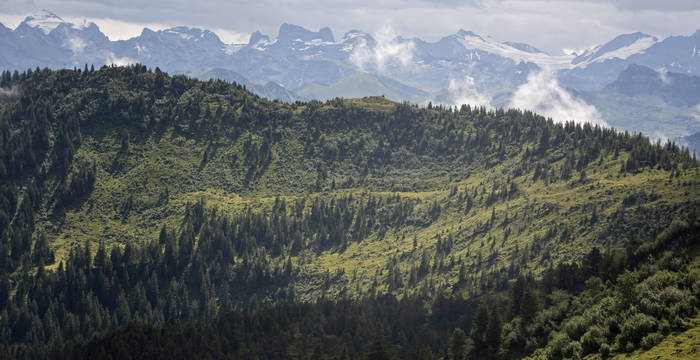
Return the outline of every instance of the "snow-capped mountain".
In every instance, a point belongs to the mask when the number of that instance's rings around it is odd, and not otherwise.
[[[46,10],[42,10],[42,12],[36,15],[29,16],[11,32],[4,32],[0,37],[2,49],[2,67],[10,69],[25,69],[29,67],[71,67],[77,64],[93,63],[98,64],[109,63],[111,43],[94,23],[73,24],[65,21],[58,16]]]
[[[584,67],[594,62],[603,62],[607,60],[617,59],[624,60],[633,55],[643,52],[650,47],[659,41],[656,37],[639,32],[635,33],[621,35],[607,43],[586,51],[572,60],[572,63],[578,67]]]
[[[62,19],[53,13],[47,10],[43,9],[40,13],[32,16],[27,17],[22,24],[24,26],[30,28],[39,29],[48,35],[51,31],[55,30],[58,26],[65,23]]]
[[[110,41],[94,23],[72,24],[45,10],[36,15],[29,16],[14,30],[0,26],[0,67],[8,69],[23,69],[36,66],[71,67],[89,64],[124,64],[138,62],[172,72],[184,73],[209,68],[225,69],[239,73],[254,83],[265,84],[272,81],[292,90],[309,84],[330,85],[359,71],[394,80],[432,93],[444,89],[456,80],[471,78],[476,90],[492,97],[511,92],[526,81],[528,74],[541,69],[559,72],[559,81],[570,88],[588,90],[600,89],[615,79],[631,63],[692,75],[700,75],[700,32],[690,36],[679,36],[661,40],[653,36],[641,33],[623,35],[578,55],[550,55],[528,44],[501,41],[464,30],[432,42],[379,33],[372,35],[359,31],[351,31],[336,39],[330,28],[311,31],[297,25],[282,24],[275,38],[255,31],[247,44],[226,44],[213,32],[196,28],[180,27],[157,31],[145,28],[138,37],[120,41]]]
[[[210,31],[196,28],[176,27],[170,29],[155,31],[145,28],[139,36],[126,40],[116,41],[111,44],[111,48],[116,57],[123,63],[132,63],[137,62],[159,67],[171,71],[181,72],[198,68],[215,67],[226,61],[227,45],[222,42],[217,35]]]
[[[398,100],[453,104],[468,102],[494,106],[520,106],[531,101],[550,102],[559,100],[564,107],[581,105],[584,112],[555,111],[563,117],[593,114],[601,120],[628,130],[643,129],[634,126],[635,116],[618,113],[623,101],[629,104],[640,104],[640,98],[653,99],[660,109],[677,108],[677,118],[692,119],[695,114],[700,118],[700,105],[689,104],[697,97],[682,93],[696,90],[696,85],[670,86],[662,82],[666,73],[678,73],[667,78],[677,82],[685,76],[700,76],[700,30],[689,36],[674,36],[662,39],[643,33],[624,34],[580,54],[556,55],[546,53],[529,44],[502,41],[464,29],[433,42],[398,36],[386,28],[371,34],[356,29],[336,37],[328,26],[315,32],[293,24],[282,24],[276,36],[254,32],[247,43],[227,44],[211,31],[197,28],[179,27],[155,31],[145,28],[140,35],[127,40],[110,41],[94,23],[72,24],[45,10],[36,15],[29,16],[13,30],[0,24],[0,69],[17,70],[39,67],[60,68],[93,65],[141,63],[150,67],[207,79],[214,77],[235,81],[264,96],[287,101],[338,96],[383,95]],[[627,83],[637,87],[636,81],[642,81],[648,94],[634,94],[623,90]],[[658,134],[671,138],[695,129],[690,119],[673,134]],[[514,101],[517,95],[536,94],[526,101]],[[658,116],[638,120],[648,123],[658,120]],[[684,100],[679,103],[664,94]],[[631,65],[645,66],[646,70]]]
[[[607,84],[615,80],[619,74],[632,64],[643,65],[659,71],[668,71],[696,76],[700,75],[700,33],[700,29],[691,36],[674,36],[661,40],[653,36],[641,33],[621,35],[607,43],[592,49],[573,59],[573,68],[562,70],[559,75],[560,82],[569,87],[584,90],[596,90],[601,89]]]

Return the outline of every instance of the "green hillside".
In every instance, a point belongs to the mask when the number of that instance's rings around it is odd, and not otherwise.
[[[91,70],[40,70],[1,75],[0,87],[17,91],[0,99],[0,332],[6,352],[40,357],[53,348],[85,340],[134,321],[156,327],[173,321],[210,323],[235,309],[245,317],[288,306],[305,306],[313,317],[322,305],[357,307],[360,313],[383,295],[400,302],[395,311],[421,303],[426,317],[434,316],[442,299],[463,313],[440,324],[429,320],[431,335],[424,352],[440,358],[455,327],[467,330],[478,320],[477,306],[487,296],[493,299],[488,310],[502,317],[503,335],[520,314],[508,310],[509,294],[519,276],[535,291],[542,314],[558,302],[549,300],[555,288],[577,298],[593,276],[601,282],[600,293],[612,296],[623,270],[640,271],[639,282],[666,267],[677,273],[693,264],[685,249],[698,242],[696,210],[700,201],[700,170],[695,159],[674,144],[651,144],[645,137],[587,125],[558,124],[529,112],[469,108],[421,107],[377,97],[288,104],[265,100],[234,84],[172,76],[139,65]],[[550,319],[548,329],[521,333],[539,340],[510,348],[474,343],[474,357],[519,357],[530,354],[556,354],[548,340],[570,316],[580,316],[580,303]],[[697,309],[697,271],[673,285],[690,299],[658,337],[680,330]],[[599,271],[567,270],[556,274],[579,284],[547,287],[542,282],[565,264],[579,264],[597,252],[606,262],[594,262]],[[369,316],[356,325],[368,329],[353,344],[363,350],[378,320],[398,329],[402,326]],[[616,327],[608,328],[612,353],[632,351],[643,345],[637,339],[615,344]],[[674,250],[688,261],[668,265]],[[353,359],[363,353],[340,340],[349,350]],[[667,314],[651,314],[663,322]],[[580,333],[567,334],[575,343]],[[620,321],[638,314],[630,311]]]

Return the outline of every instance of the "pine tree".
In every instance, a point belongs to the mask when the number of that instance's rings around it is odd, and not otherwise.
[[[533,286],[528,284],[525,288],[522,297],[522,301],[520,305],[520,310],[519,312],[523,320],[523,324],[526,325],[530,324],[535,317],[539,308],[538,300],[536,291]]]
[[[501,342],[501,337],[502,325],[500,317],[500,314],[498,310],[498,306],[493,306],[489,319],[485,337],[485,342],[488,349],[491,357],[495,358],[500,348]]]
[[[479,352],[486,349],[485,342],[485,335],[488,327],[489,321],[489,316],[488,307],[485,298],[480,304],[473,322],[471,333],[471,337],[475,345],[476,351]]]
[[[466,335],[463,330],[459,328],[455,328],[451,337],[449,345],[448,358],[451,360],[465,360],[468,352],[467,345],[467,339]]]

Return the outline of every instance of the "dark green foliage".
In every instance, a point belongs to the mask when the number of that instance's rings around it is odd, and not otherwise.
[[[596,247],[587,254],[581,264],[561,264],[556,268],[546,270],[541,281],[529,282],[522,278],[517,279],[511,288],[511,310],[517,317],[504,326],[506,339],[502,350],[513,356],[529,353],[541,346],[539,354],[553,359],[584,356],[593,352],[606,356],[614,352],[628,352],[642,348],[649,348],[660,341],[663,335],[683,327],[683,320],[697,313],[698,297],[692,294],[700,279],[700,269],[697,262],[691,264],[687,249],[697,251],[700,244],[700,224],[691,211],[690,222],[675,222],[659,235],[626,250],[632,256],[620,256],[613,253],[601,253]],[[605,285],[599,276],[609,280]],[[520,312],[513,310],[519,306]]]
[[[459,328],[455,328],[450,338],[448,358],[451,360],[466,360],[468,354],[470,350],[468,347],[467,339],[466,335],[463,330]]]
[[[510,268],[499,268],[497,242],[505,242],[518,225],[559,211],[559,204],[528,202],[521,215],[501,208],[504,203],[527,195],[514,179],[523,176],[548,185],[562,180],[572,186],[589,182],[588,166],[609,154],[626,158],[619,176],[662,168],[675,178],[682,169],[697,167],[697,162],[675,144],[651,144],[646,138],[586,124],[558,124],[529,112],[396,104],[379,98],[286,104],[259,99],[240,86],[217,81],[202,82],[137,65],[89,70],[34,70],[0,76],[0,87],[18,89],[18,96],[0,99],[0,352],[11,358],[46,357],[54,350],[57,358],[201,357],[264,358],[473,358],[522,357],[540,348],[553,358],[625,351],[658,343],[660,334],[679,328],[696,309],[696,296],[688,293],[693,284],[677,275],[688,265],[683,250],[697,243],[698,221],[694,212],[642,244],[640,240],[695,204],[641,206],[661,199],[656,193],[630,193],[609,217],[595,203],[580,227],[551,223],[512,256]],[[250,207],[227,214],[198,201],[179,210],[176,226],[167,227],[154,220],[159,238],[106,244],[102,238],[63,248],[70,253],[54,272],[43,268],[55,262],[50,235],[55,226],[66,226],[64,214],[85,203],[100,185],[97,177],[126,175],[145,137],[159,138],[165,132],[200,145],[192,172],[205,175],[231,138],[242,149],[225,159],[233,180],[221,186],[223,191],[244,194],[270,193],[303,195],[293,202],[278,196],[270,210]],[[366,290],[341,270],[312,273],[303,270],[308,258],[411,229],[423,229],[449,216],[474,213],[476,209],[489,211],[468,233],[436,233],[427,247],[415,238],[412,252],[388,256]],[[548,250],[547,243],[567,244],[592,224],[603,228],[600,239],[631,238],[627,251],[594,248],[579,262],[554,263],[547,255],[541,256],[541,279],[519,273],[525,263]],[[110,194],[117,223],[144,214],[144,203],[131,187],[123,194]],[[462,191],[454,184],[509,160],[517,161],[503,170],[502,177]],[[153,213],[163,209],[179,186],[200,192],[209,182],[165,184],[155,194]],[[449,190],[449,198],[425,203],[392,192]],[[588,319],[585,306],[609,306],[618,313],[606,323]],[[454,253],[479,235],[483,247],[469,264]],[[345,188],[387,192],[382,196],[358,192],[310,197],[309,193]],[[375,296],[383,286],[390,293],[415,288],[410,297]],[[275,165],[286,173],[269,189],[271,170]],[[661,300],[651,296],[670,288],[671,294]],[[87,154],[83,147],[89,140],[97,151]],[[405,256],[415,256],[415,262],[402,267]]]
[[[521,328],[510,326],[519,323],[519,318],[502,324],[497,293],[485,298],[477,307],[475,303],[456,299],[435,301],[429,312],[420,300],[397,300],[390,296],[354,301],[319,302],[315,304],[275,305],[251,311],[235,311],[216,319],[209,325],[192,324],[185,326],[169,325],[158,328],[151,325],[133,325],[80,344],[54,347],[54,356],[60,358],[94,358],[110,354],[114,357],[141,356],[145,358],[207,356],[218,358],[227,356],[270,359],[293,358],[362,358],[381,359],[404,358],[434,358],[444,353],[449,359],[466,359],[517,358],[531,353],[537,347],[542,347],[538,353],[552,359],[583,356],[599,352],[604,355],[652,346],[660,341],[662,334],[680,325],[661,325],[667,322],[667,315],[651,315],[641,302],[638,312],[621,310],[600,324],[587,326],[587,307],[606,307],[605,295],[613,293],[594,276],[585,282],[587,289],[578,294],[555,290],[546,294],[546,306],[534,318],[531,325]],[[544,282],[519,278],[510,289],[516,295],[515,284],[524,284],[521,308],[526,308],[534,288],[543,289]],[[653,260],[628,265],[636,272],[645,272],[648,267],[664,267],[669,258],[667,253],[655,253]],[[641,292],[649,286],[665,286],[663,282],[677,275],[665,269],[637,285]],[[466,316],[471,319],[471,335],[469,340],[458,321]],[[6,349],[17,355],[29,350],[19,346]],[[574,307],[562,313],[563,306],[577,303],[586,308],[578,310]],[[693,315],[689,308],[684,316]],[[525,336],[520,341],[512,336]],[[669,309],[678,304],[668,303]],[[448,317],[440,317],[445,310]],[[568,299],[563,303],[556,299]],[[700,224],[694,223],[696,231]],[[623,286],[619,283],[610,286]]]
[[[73,203],[82,196],[91,191],[95,182],[95,176],[96,168],[94,164],[91,165],[83,162],[78,165],[77,169],[69,175],[67,182],[59,195],[56,205],[59,208],[67,206]]]

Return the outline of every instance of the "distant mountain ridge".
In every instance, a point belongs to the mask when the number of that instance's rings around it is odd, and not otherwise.
[[[679,73],[663,72],[657,72],[650,68],[644,66],[632,64],[620,74],[617,80],[607,85],[605,89],[611,89],[629,96],[633,96],[642,94],[658,96],[674,106],[693,106],[700,103],[700,77],[687,75]]]
[[[94,23],[72,24],[45,9],[38,15],[29,16],[13,30],[0,24],[0,69],[21,70],[38,67],[69,68],[93,65],[141,63],[150,67],[203,79],[221,79],[242,84],[261,96],[286,102],[302,100],[381,95],[395,101],[457,105],[457,101],[472,101],[484,106],[510,107],[518,89],[528,84],[532,75],[544,71],[554,73],[553,79],[568,92],[590,94],[577,98],[592,101],[604,121],[618,128],[633,131],[646,131],[651,137],[674,139],[698,132],[695,122],[688,120],[700,115],[696,107],[697,84],[689,80],[700,75],[700,30],[689,36],[673,36],[663,39],[640,32],[620,35],[610,41],[578,54],[551,55],[525,43],[501,41],[463,29],[433,42],[382,33],[372,34],[353,29],[338,37],[327,26],[315,32],[293,24],[282,24],[276,37],[254,31],[246,44],[227,44],[212,31],[181,26],[155,31],[144,27],[140,35],[126,40],[110,41]],[[657,107],[651,109],[654,116],[636,111],[622,115],[618,109],[650,104],[644,96],[652,96]],[[593,94],[609,93],[619,104]],[[667,86],[660,76],[669,76],[675,85]],[[546,84],[541,84],[537,91],[546,92]],[[674,124],[670,127],[660,128],[661,123]]]
[[[314,32],[293,24],[281,24],[276,39],[255,31],[247,44],[226,44],[212,31],[182,26],[156,31],[145,28],[139,36],[126,40],[110,41],[94,23],[72,24],[44,9],[40,14],[28,16],[15,30],[0,26],[0,46],[8,50],[0,54],[0,65],[3,69],[20,70],[36,66],[53,68],[109,64],[141,63],[175,73],[184,73],[209,68],[220,68],[237,72],[253,83],[262,85],[272,81],[292,90],[314,83],[328,86],[359,71],[392,79],[427,92],[435,92],[447,87],[451,80],[472,76],[477,90],[492,96],[509,91],[525,82],[529,72],[545,69],[558,71],[563,84],[573,89],[588,90],[601,89],[616,78],[630,63],[691,75],[700,75],[700,30],[691,36],[675,36],[664,39],[641,33],[626,34],[578,55],[550,55],[529,44],[495,40],[463,29],[434,42],[398,37],[392,39],[376,38],[370,34],[355,30],[336,38],[328,26]],[[407,51],[401,53],[381,53],[388,43]]]
[[[691,152],[700,152],[700,144],[698,135],[700,128],[700,77],[679,73],[656,71],[646,66],[631,64],[613,81],[600,90],[590,91],[573,91],[580,99],[593,106],[600,112],[607,123],[619,129],[629,129],[643,133],[664,141],[668,139],[675,141],[689,148]]]

